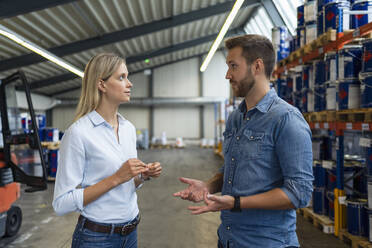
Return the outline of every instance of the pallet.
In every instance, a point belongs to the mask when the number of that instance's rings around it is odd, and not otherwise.
[[[321,215],[314,213],[312,209],[308,208],[301,208],[303,209],[299,209],[299,213],[304,216],[304,218],[312,222],[315,227],[323,231],[323,233],[329,234],[334,233],[334,222],[331,220],[330,220],[328,216]]]
[[[369,34],[362,35],[361,38],[370,39],[372,38],[372,33],[367,33]],[[352,33],[356,30],[354,29],[349,29],[351,30],[347,30],[342,33],[345,35],[351,33]]]
[[[329,29],[329,30],[321,35],[316,39],[314,44],[315,48],[321,47],[331,42],[336,41],[337,35],[337,33],[335,29]]]
[[[357,109],[345,110],[341,110],[336,113],[336,117],[337,121],[346,122],[372,122],[372,109],[370,108],[366,109]]]
[[[60,141],[56,142],[41,142],[41,146],[44,148],[46,148],[50,150],[55,150],[59,149],[60,143]]]
[[[341,229],[338,236],[339,238],[340,239],[351,246],[351,248],[372,248],[372,243],[368,242],[368,239],[364,237],[353,235],[347,232],[347,230],[343,229]]]
[[[329,110],[327,111],[323,111],[319,112],[320,120],[320,122],[332,122],[336,121],[336,111]]]
[[[169,144],[165,145],[156,144],[152,144],[151,146],[150,144],[150,149],[170,149],[173,147]]]

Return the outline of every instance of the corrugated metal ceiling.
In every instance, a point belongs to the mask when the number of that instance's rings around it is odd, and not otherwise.
[[[136,27],[157,21],[166,20],[172,21],[172,18],[189,12],[220,5],[232,1],[226,0],[96,0],[83,0],[57,6],[0,20],[0,23],[13,31],[46,49],[50,49],[89,39],[95,39],[118,31]],[[62,57],[82,70],[89,59],[94,55],[100,52],[115,52],[129,59],[138,59],[137,55],[150,54],[164,48],[178,45],[193,40],[218,33],[231,8],[227,8],[224,12],[218,14],[143,35],[139,34],[135,37],[86,50],[83,46],[79,51]],[[31,83],[51,79],[47,86],[38,88],[32,91],[48,95],[52,95],[70,88],[75,88],[80,85],[81,79],[71,79],[61,82],[53,82],[53,77],[69,73],[50,62],[40,62],[21,67],[25,72],[27,77]],[[129,71],[133,72],[194,56],[207,53],[214,38],[208,41],[168,53],[163,53],[151,58],[149,64],[142,60],[127,64]],[[0,61],[8,61],[19,56],[31,53],[24,48],[5,38],[0,37]],[[257,9],[257,3],[261,1],[247,0],[251,5],[240,10],[230,29],[243,28]],[[18,68],[0,71],[1,78],[11,74]]]

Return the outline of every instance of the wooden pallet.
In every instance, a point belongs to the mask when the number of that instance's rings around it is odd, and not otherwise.
[[[321,35],[316,39],[314,44],[313,45],[314,48],[318,48],[323,46],[329,43],[330,42],[336,41],[337,35],[337,34],[336,30],[332,29],[329,29],[329,30]]]
[[[60,143],[60,141],[56,142],[41,142],[41,146],[50,150],[54,150],[59,149]]]
[[[337,112],[336,113],[336,117],[337,121],[348,122],[371,122],[372,120],[372,109],[370,108],[368,109],[359,109],[345,110],[341,110]]]
[[[320,117],[320,121],[323,122],[332,122],[336,121],[336,111],[332,111],[331,110],[327,111],[323,111],[319,113]]]
[[[312,113],[303,113],[304,119],[308,122],[310,122],[310,114]]]
[[[151,147],[149,148],[154,149],[169,149],[173,147],[169,144],[165,145],[156,144],[153,144],[149,146]]]
[[[367,33],[369,34],[366,34],[360,37],[363,37],[361,38],[371,39],[372,37],[372,33]],[[345,34],[345,35],[351,33],[352,33],[356,30],[354,29],[349,29],[351,30],[347,30],[342,33]]]
[[[329,234],[334,233],[334,222],[331,220],[330,220],[328,216],[321,215],[314,213],[312,209],[308,208],[301,208],[303,209],[299,209],[299,213],[304,216],[304,218],[312,222],[315,227],[323,231],[323,233]]]
[[[343,241],[351,246],[351,248],[372,248],[372,243],[368,242],[368,239],[364,237],[353,235],[347,232],[347,230],[343,229],[339,231],[339,235],[338,237]]]

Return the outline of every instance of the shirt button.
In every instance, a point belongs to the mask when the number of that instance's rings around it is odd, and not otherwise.
[[[239,136],[238,135],[236,139],[239,140]]]
[[[227,230],[230,230],[230,226],[227,226]]]
[[[250,120],[249,116],[248,118],[247,116],[246,120]]]
[[[230,179],[228,182],[230,185],[232,183]]]
[[[255,137],[251,136],[250,135],[250,139],[253,139]]]
[[[234,161],[236,159],[233,158],[230,160]]]

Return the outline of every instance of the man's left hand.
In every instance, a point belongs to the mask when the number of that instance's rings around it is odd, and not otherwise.
[[[218,196],[210,194],[206,192],[205,191],[204,198],[205,206],[189,206],[188,209],[192,211],[190,212],[195,215],[201,214],[209,212],[214,212],[223,210],[232,209],[234,206],[234,197],[228,195]]]
[[[158,162],[153,162],[155,163],[151,163],[147,164],[148,171],[147,172],[143,172],[142,174],[145,179],[151,177],[159,177],[161,175],[162,169],[161,164]]]

